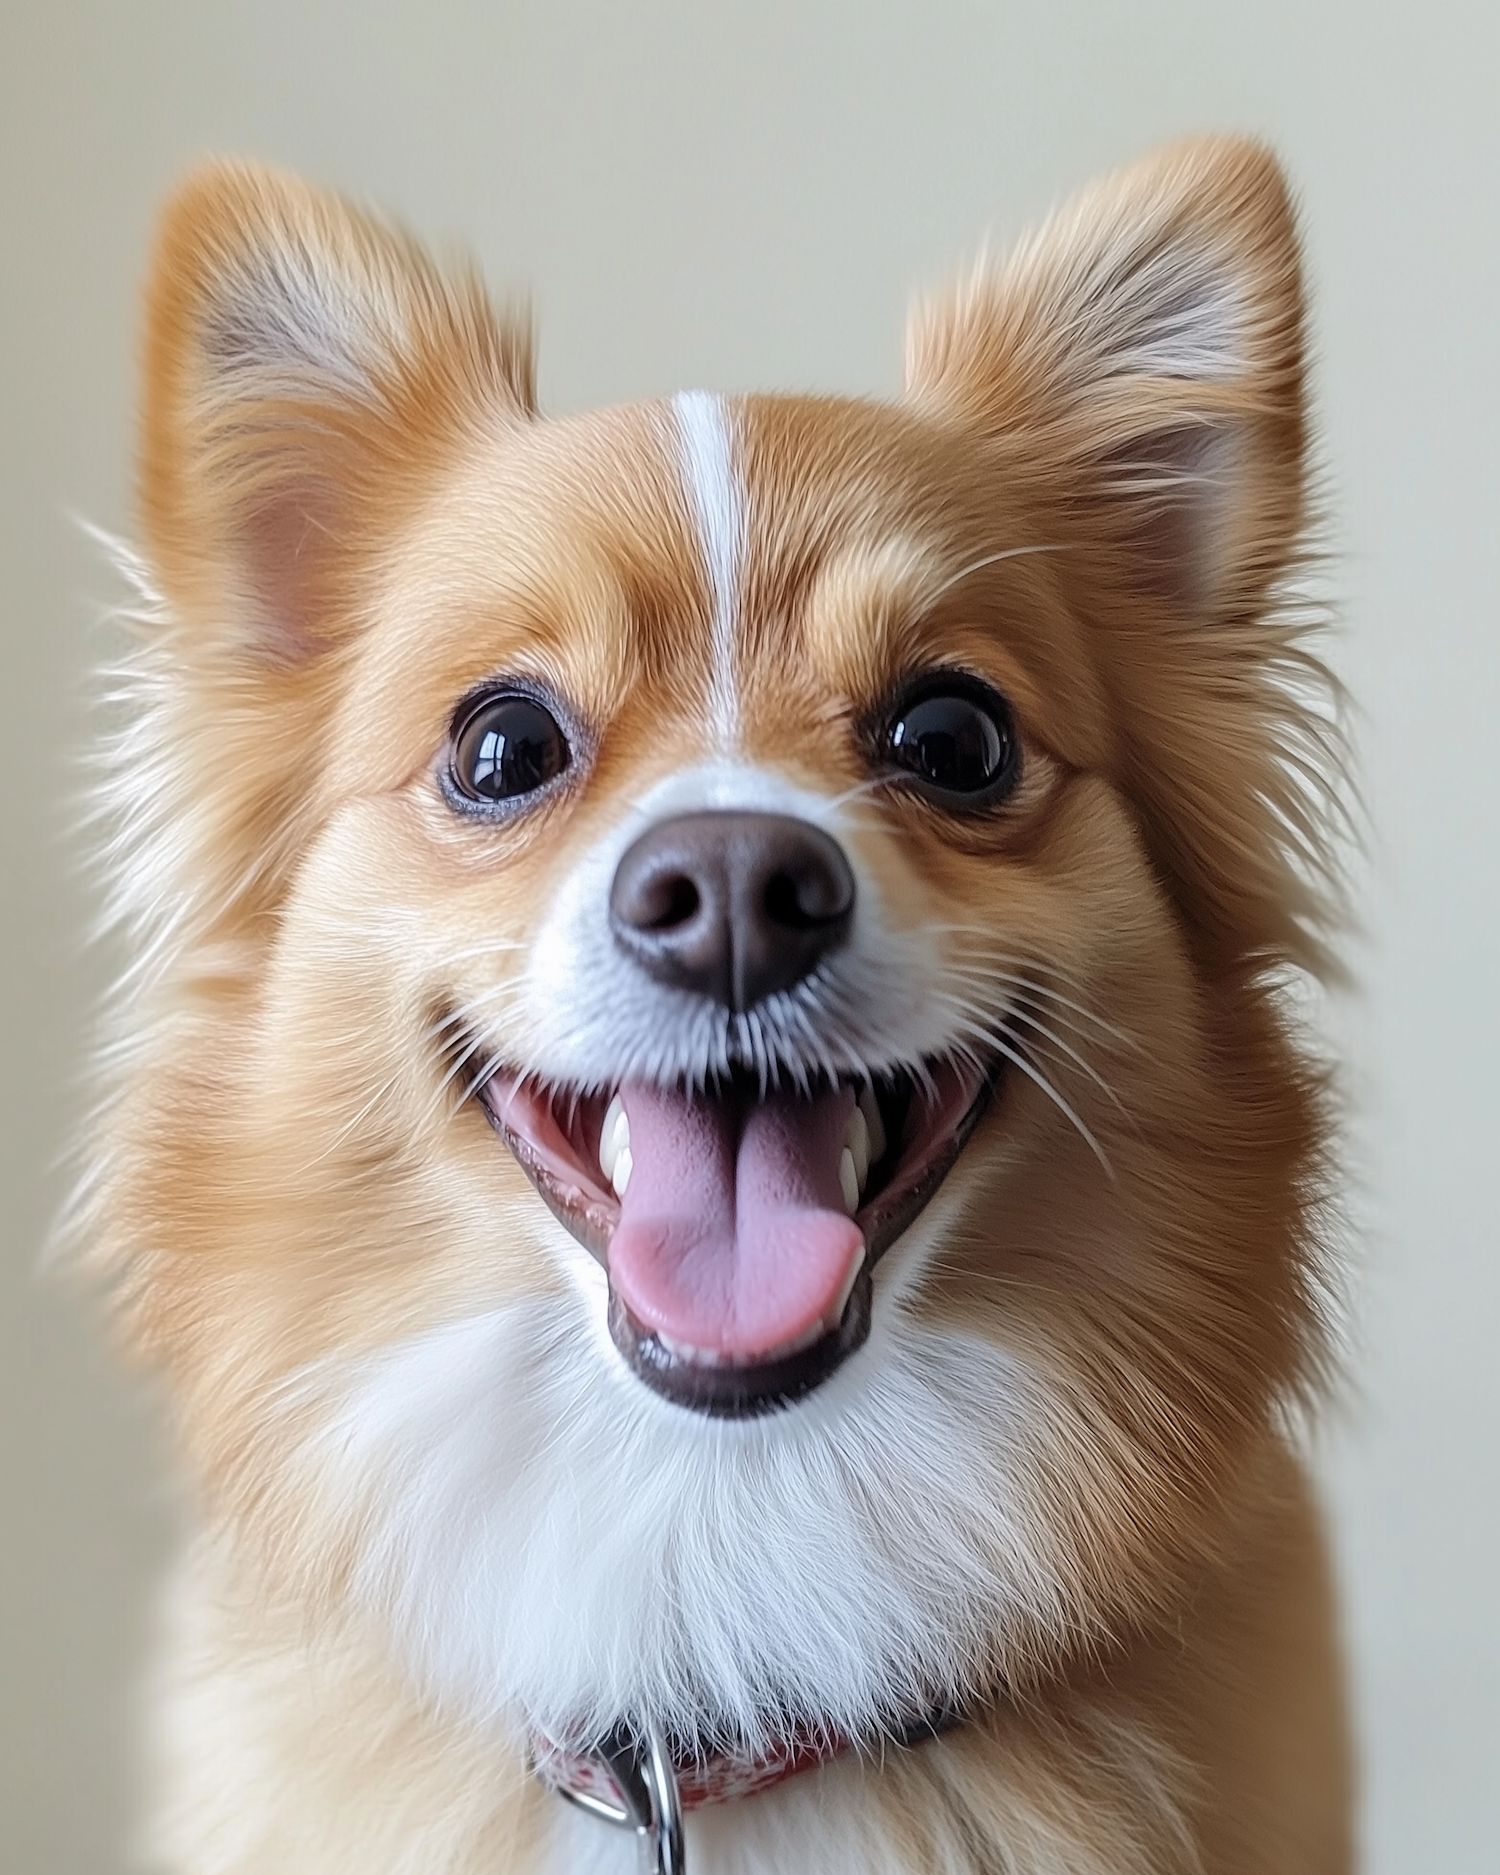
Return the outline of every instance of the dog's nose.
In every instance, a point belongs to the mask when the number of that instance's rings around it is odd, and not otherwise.
[[[852,921],[856,882],[840,845],[825,832],[795,817],[753,812],[707,811],[661,820],[632,844],[619,864],[610,893],[610,919],[617,943],[658,982],[696,991],[740,1013],[808,976],[822,957],[846,942]]]

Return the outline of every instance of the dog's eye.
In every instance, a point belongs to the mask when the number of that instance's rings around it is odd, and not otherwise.
[[[514,692],[488,695],[465,715],[454,739],[451,772],[454,785],[465,798],[480,803],[507,801],[544,787],[568,766],[569,748],[560,726],[547,708],[531,696]]]
[[[1006,702],[989,687],[971,679],[947,678],[930,683],[909,697],[893,715],[887,731],[888,758],[919,781],[933,796],[961,798],[965,805],[989,805],[1011,790],[1019,774],[1019,751]]]

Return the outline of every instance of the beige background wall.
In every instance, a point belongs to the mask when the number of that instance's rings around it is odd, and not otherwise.
[[[7,0],[0,16],[0,498],[4,1044],[0,1613],[4,1632],[0,1868],[15,1875],[107,1875],[120,1868],[151,1581],[166,1546],[171,1510],[150,1427],[75,1302],[37,1283],[33,1267],[63,1179],[55,1168],[86,1079],[83,1045],[101,964],[81,948],[94,892],[66,855],[86,670],[108,643],[90,622],[112,581],[69,517],[127,528],[136,292],[153,206],[178,170],[205,148],[270,156],[392,208],[431,240],[472,244],[499,289],[530,287],[541,318],[544,396],[554,409],[688,385],[893,390],[907,293],[992,234],[1002,240],[1087,174],[1180,131],[1229,125],[1265,133],[1281,147],[1303,193],[1317,325],[1318,381],[1348,632],[1337,657],[1362,705],[1365,776],[1377,833],[1366,891],[1365,999],[1334,1017],[1353,1053],[1365,1195],[1355,1387],[1327,1455],[1365,1749],[1368,1867],[1379,1875],[1490,1875],[1500,1858],[1500,1620],[1496,1613],[1499,1267],[1493,1211],[1497,1124],[1497,702],[1494,542],[1500,502],[1498,27],[1492,5],[1344,0],[1089,2],[1085,0],[763,0],[758,4],[261,0]]]

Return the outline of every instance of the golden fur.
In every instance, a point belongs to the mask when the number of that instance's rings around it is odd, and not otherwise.
[[[921,1749],[846,1757],[689,1825],[696,1870],[1014,1871],[1014,1875],[1333,1875],[1349,1866],[1347,1757],[1322,1547],[1288,1426],[1317,1383],[1329,1120],[1321,1074],[1296,1030],[1286,985],[1325,960],[1330,733],[1318,673],[1285,602],[1307,532],[1302,294],[1292,212],[1275,163],[1254,145],[1184,144],[1089,190],[1010,259],[918,313],[899,403],[752,396],[732,406],[748,508],[734,664],[742,760],[824,800],[869,783],[863,727],[909,670],[961,666],[1010,699],[1027,755],[1023,787],[1000,813],[958,821],[900,789],[865,792],[843,835],[890,928],[976,996],[1019,967],[1053,987],[1030,1041],[1068,1108],[1014,1072],[955,1167],[888,1299],[903,1332],[984,1343],[1016,1373],[1003,1556],[979,1533],[992,1608],[955,1669],[969,1721]],[[386,227],[281,175],[216,165],[191,178],[167,210],[149,290],[140,504],[149,613],[118,770],[117,895],[140,948],[79,1235],[115,1286],[130,1343],[166,1377],[200,1526],[175,1594],[155,1846],[179,1875],[492,1875],[563,1866],[558,1801],[527,1776],[512,1712],[414,1660],[402,1598],[424,1592],[376,1563],[392,1472],[342,1461],[349,1403],[386,1356],[501,1307],[573,1308],[566,1241],[455,1076],[445,1020],[488,999],[514,1060],[545,1075],[522,965],[575,866],[647,790],[715,756],[705,712],[712,599],[659,406],[540,420],[525,335]],[[533,677],[567,700],[589,751],[574,780],[497,836],[453,814],[432,780],[456,701],[495,672]],[[630,1848],[569,1817],[580,1856],[627,1868]],[[706,1549],[715,1512],[691,1498]],[[607,1619],[580,1589],[577,1622]]]

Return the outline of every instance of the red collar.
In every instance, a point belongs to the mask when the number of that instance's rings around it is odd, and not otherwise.
[[[686,1749],[675,1743],[663,1748],[680,1809],[685,1811],[757,1795],[806,1770],[814,1769],[855,1748],[852,1741],[828,1728],[794,1728],[763,1754]],[[637,1785],[649,1750],[625,1729],[594,1749],[560,1743],[539,1730],[532,1733],[530,1752],[533,1767],[544,1785],[599,1815],[623,1822],[638,1814],[641,1791],[625,1789],[625,1780]],[[964,1715],[953,1705],[934,1708],[885,1734],[884,1743],[901,1749],[921,1745],[958,1725]]]
[[[756,1756],[717,1752],[705,1755],[672,1753],[672,1766],[682,1809],[690,1810],[758,1794],[799,1773],[830,1761],[849,1749],[848,1741],[836,1736],[807,1734],[782,1740],[768,1753]],[[536,1773],[549,1788],[571,1798],[584,1798],[623,1811],[628,1810],[626,1795],[604,1752],[584,1750],[561,1744],[540,1733],[533,1733],[530,1753]]]

